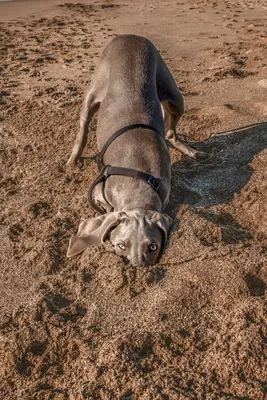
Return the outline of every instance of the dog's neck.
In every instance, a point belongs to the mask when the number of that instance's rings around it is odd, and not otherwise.
[[[121,191],[119,186],[113,188],[113,190],[108,192],[108,196],[107,200],[112,204],[114,211],[122,211],[129,210],[127,211],[140,210],[150,210],[148,209],[154,210],[160,212],[162,211],[163,205],[161,200],[158,194],[150,187],[146,187],[146,183],[141,182],[142,189],[136,192],[134,197],[129,197],[125,191]],[[144,201],[144,190],[147,194]],[[142,207],[139,205],[142,204]]]

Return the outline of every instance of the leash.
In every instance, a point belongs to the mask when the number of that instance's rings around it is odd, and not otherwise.
[[[166,146],[167,147],[166,143],[164,139],[158,131],[158,130],[151,126],[144,124],[133,124],[122,128],[114,133],[108,140],[104,145],[101,150],[97,157],[97,161],[100,169],[100,175],[94,180],[89,189],[88,194],[88,202],[98,213],[102,214],[106,213],[93,201],[93,191],[95,186],[106,181],[110,175],[115,175],[128,176],[132,177],[136,177],[144,181],[152,187],[159,195],[160,183],[160,179],[153,176],[142,171],[127,168],[110,166],[111,165],[104,165],[103,158],[106,151],[112,142],[118,137],[124,133],[131,130],[139,128],[150,130],[152,130],[155,132],[163,139]],[[168,199],[164,202],[163,209],[167,205]],[[103,196],[107,202],[107,200],[103,189]]]

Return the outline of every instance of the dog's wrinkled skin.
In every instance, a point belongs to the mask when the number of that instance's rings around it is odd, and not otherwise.
[[[68,251],[68,257],[79,253],[89,246],[102,243],[109,236],[117,254],[127,257],[133,265],[150,265],[155,263],[160,252],[162,245],[166,240],[171,223],[171,218],[161,212],[164,202],[169,197],[171,184],[171,165],[168,150],[163,140],[152,130],[146,130],[139,128],[126,132],[114,141],[105,152],[104,161],[106,165],[136,169],[145,172],[161,179],[160,195],[141,179],[122,176],[112,176],[107,179],[104,190],[108,204],[102,194],[102,183],[96,186],[94,195],[95,201],[108,211],[103,215],[81,223],[77,236],[71,239]],[[121,128],[130,124],[143,123],[154,127],[176,147],[185,154],[196,159],[203,155],[177,139],[175,128],[184,111],[183,98],[174,81],[172,76],[157,50],[148,39],[133,35],[121,35],[113,39],[105,49],[94,75],[83,105],[80,122],[80,131],[77,136],[72,153],[66,167],[71,167],[78,161],[87,142],[89,124],[95,112],[99,110],[97,129],[97,142],[99,151],[111,135]]]

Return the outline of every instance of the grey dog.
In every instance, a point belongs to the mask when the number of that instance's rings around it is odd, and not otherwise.
[[[71,238],[68,250],[68,257],[78,254],[90,246],[102,244],[108,237],[115,248],[115,252],[129,260],[134,265],[154,265],[167,238],[173,220],[162,212],[169,198],[171,186],[171,162],[164,136],[178,149],[185,154],[196,159],[203,157],[202,153],[181,142],[176,135],[176,126],[184,111],[183,98],[168,68],[154,45],[146,38],[134,35],[120,35],[111,40],[104,50],[91,82],[90,88],[86,95],[81,112],[80,127],[71,155],[67,163],[68,168],[75,165],[81,156],[87,141],[89,124],[94,114],[99,110],[97,128],[97,144],[100,151],[116,130],[135,124],[110,144],[105,153],[104,158],[106,165],[132,169],[153,175],[160,184],[160,189],[156,190],[144,180],[134,176],[112,175],[94,187],[94,201],[106,210],[105,214],[85,221],[80,224],[77,235]]]

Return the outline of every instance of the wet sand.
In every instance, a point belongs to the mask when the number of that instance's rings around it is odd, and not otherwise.
[[[266,317],[264,313],[266,285],[267,181],[266,159],[267,155],[267,5],[265,1],[231,0],[221,2],[202,0],[145,2],[138,0],[128,1],[21,1],[0,3],[1,77],[0,105],[1,175],[1,244],[0,315],[0,399],[72,399],[119,399],[124,400],[171,399],[263,399],[266,391],[266,372],[264,348],[266,341]],[[170,149],[173,166],[171,199],[167,211],[176,221],[168,243],[158,264],[147,269],[125,266],[109,245],[89,249],[78,257],[66,258],[69,237],[76,232],[81,218],[93,216],[94,212],[87,203],[87,189],[98,172],[94,160],[88,159],[70,175],[66,173],[64,165],[70,153],[79,125],[79,114],[84,93],[103,49],[111,38],[120,33],[134,33],[149,37],[161,52],[185,98],[186,111],[176,130],[200,149],[212,153],[210,161],[199,164]],[[95,155],[95,120],[92,125],[86,154]]]

